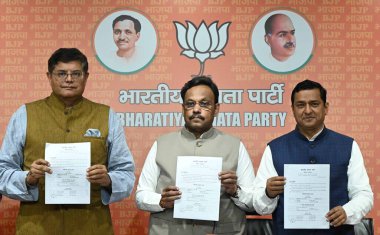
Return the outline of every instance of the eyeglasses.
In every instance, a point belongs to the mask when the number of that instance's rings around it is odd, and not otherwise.
[[[201,109],[206,110],[211,110],[212,106],[214,106],[210,103],[212,102],[206,101],[198,101],[200,102],[192,101],[186,101],[183,105],[186,110],[190,110],[195,108],[193,107],[195,107],[197,103]]]
[[[79,71],[74,71],[70,73],[69,73],[66,71],[59,71],[55,73],[52,73],[53,75],[62,80],[66,80],[69,75],[70,75],[73,80],[77,80],[82,78],[83,76],[83,72]]]

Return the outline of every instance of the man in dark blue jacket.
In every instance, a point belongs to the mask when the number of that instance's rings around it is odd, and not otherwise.
[[[329,104],[326,100],[327,92],[318,82],[306,80],[297,84],[293,91],[291,97],[293,114],[297,123],[295,130],[275,139],[268,144],[264,152],[255,181],[254,206],[257,212],[261,214],[273,214],[274,234],[285,235],[298,235],[315,234],[354,235],[353,225],[359,222],[371,209],[373,205],[373,193],[371,189],[360,149],[356,141],[349,137],[338,133],[326,128],[324,121],[329,109]],[[325,216],[330,225],[330,229],[284,229],[284,186],[286,182],[284,175],[284,164],[316,164],[330,164],[330,209]]]

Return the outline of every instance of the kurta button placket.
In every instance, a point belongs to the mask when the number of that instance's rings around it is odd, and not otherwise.
[[[69,108],[65,108],[64,113],[65,117],[66,116],[65,120],[66,118],[66,133],[70,133],[70,130],[68,126],[68,122],[67,124],[69,117],[70,112],[71,114],[71,109]]]

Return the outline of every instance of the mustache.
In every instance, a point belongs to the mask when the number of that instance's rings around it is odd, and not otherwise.
[[[202,120],[206,119],[204,117],[198,114],[195,114],[189,117],[190,120],[193,120],[191,119],[197,118]]]
[[[128,44],[129,40],[125,39],[120,39],[116,41],[118,42],[117,43],[123,42],[127,42]]]
[[[284,48],[288,48],[286,49],[290,48],[293,48],[297,45],[295,43],[290,41],[291,42],[287,42],[284,46]]]

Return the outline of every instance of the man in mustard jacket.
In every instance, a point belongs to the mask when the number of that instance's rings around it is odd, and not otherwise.
[[[41,235],[92,234],[113,234],[112,223],[108,203],[119,201],[130,195],[134,184],[134,162],[126,142],[124,131],[116,115],[108,106],[92,102],[82,96],[89,76],[87,57],[75,48],[61,48],[54,52],[48,62],[47,78],[52,89],[51,95],[47,98],[22,105],[12,116],[3,141],[0,158],[0,193],[14,199],[21,201],[20,208],[16,224],[16,234]],[[86,171],[87,179],[91,184],[91,195],[90,204],[45,204],[45,174],[54,174],[49,162],[44,159],[46,143],[78,143],[81,142],[91,142],[91,165]]]

